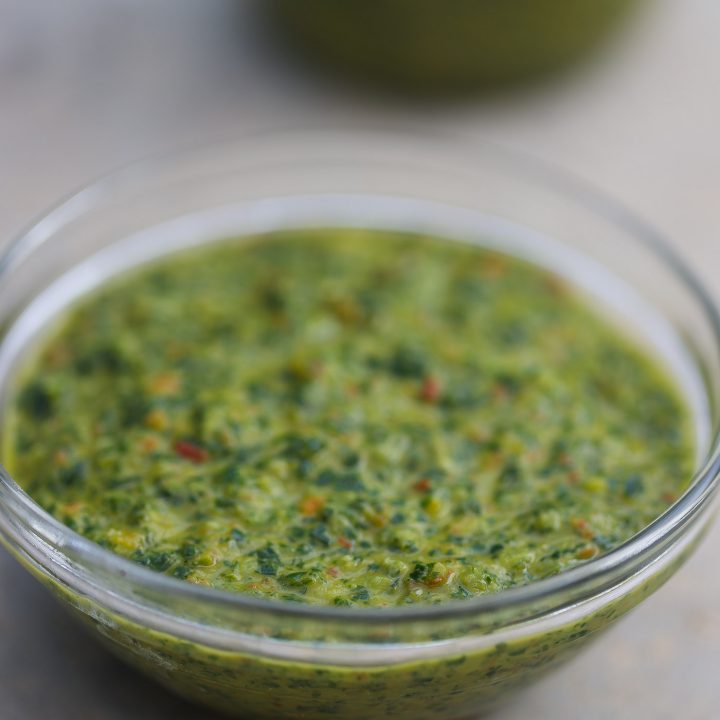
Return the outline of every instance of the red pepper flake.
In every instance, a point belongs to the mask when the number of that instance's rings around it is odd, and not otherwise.
[[[441,394],[441,386],[438,378],[431,376],[427,376],[423,381],[419,396],[423,402],[431,404],[437,402]]]
[[[571,484],[577,484],[580,478],[580,476],[579,472],[575,470],[571,470],[568,474],[568,479]]]
[[[56,466],[61,467],[66,467],[68,464],[70,459],[68,454],[65,450],[59,449],[53,455],[53,462]]]
[[[147,436],[141,439],[140,444],[141,450],[146,453],[151,453],[158,449],[159,445],[159,440],[155,437],[151,436]]]
[[[330,567],[326,569],[326,574],[332,577],[338,577],[340,573],[338,568],[334,566]]]
[[[576,553],[576,557],[581,560],[586,560],[591,558],[598,554],[598,549],[595,545],[591,545],[581,549]]]
[[[414,483],[413,488],[416,491],[420,493],[426,493],[431,490],[432,486],[430,479],[426,478],[423,478]]]
[[[661,495],[661,499],[665,502],[669,504],[673,504],[677,499],[676,495],[674,493],[670,492],[665,492]]]
[[[589,526],[586,520],[579,518],[574,518],[569,522],[573,528],[579,535],[585,539],[590,539],[594,537],[594,534],[592,530]]]
[[[182,457],[194,463],[201,463],[207,461],[209,457],[209,453],[203,448],[193,442],[180,440],[175,442],[173,447],[175,452]]]
[[[310,496],[301,500],[299,508],[302,514],[306,517],[313,517],[319,514],[323,509],[325,505],[325,500],[319,496]]]
[[[448,570],[443,573],[434,574],[424,582],[427,586],[432,588],[439,587],[446,584],[451,581],[454,575],[455,574]]]
[[[339,536],[338,539],[338,544],[344,548],[347,549],[351,549],[353,546],[353,542],[344,536]]]

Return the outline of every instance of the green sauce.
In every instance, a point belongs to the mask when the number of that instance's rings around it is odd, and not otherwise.
[[[129,559],[184,580],[236,592],[313,604],[387,606],[464,599],[544,578],[591,559],[624,542],[663,512],[684,488],[693,466],[687,411],[659,369],[589,308],[558,277],[520,260],[461,243],[397,233],[360,230],[294,231],[229,242],[174,256],[116,280],[76,306],[43,347],[16,394],[10,456],[13,475],[44,508],[77,532]]]

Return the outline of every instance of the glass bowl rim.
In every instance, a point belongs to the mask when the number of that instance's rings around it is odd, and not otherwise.
[[[340,607],[294,603],[197,585],[145,568],[79,535],[46,512],[18,485],[0,463],[0,483],[16,515],[36,538],[38,525],[62,540],[61,552],[70,547],[74,556],[147,589],[183,596],[189,600],[300,619],[356,622],[365,624],[414,622],[453,619],[512,609],[582,587],[633,565],[638,556],[658,545],[675,531],[683,529],[713,498],[720,485],[720,427],[713,427],[709,446],[684,494],[654,521],[613,550],[553,576],[478,597],[435,604],[383,608]],[[553,191],[626,232],[664,263],[697,301],[712,330],[713,347],[720,355],[720,309],[706,289],[658,230],[612,196],[560,166],[496,142],[443,133],[426,127],[346,126],[327,128],[294,126],[290,128],[276,127],[247,133],[232,138],[191,145],[156,154],[120,166],[69,194],[38,216],[8,244],[0,257],[0,282],[28,256],[52,239],[54,234],[110,196],[118,184],[149,177],[185,159],[227,147],[287,137],[300,140],[331,133],[371,140],[375,137],[440,141],[443,150],[470,150],[475,158],[490,157],[510,170],[510,175],[532,183],[534,188]],[[6,511],[5,502],[0,502],[0,514]],[[54,560],[45,556],[48,565]]]

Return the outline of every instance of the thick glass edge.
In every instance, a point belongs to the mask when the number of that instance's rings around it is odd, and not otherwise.
[[[669,536],[679,532],[710,504],[720,484],[720,436],[714,427],[712,443],[687,492],[661,516],[622,545],[603,556],[549,578],[477,598],[422,607],[365,609],[298,605],[276,600],[262,599],[194,585],[149,570],[108,551],[67,528],[35,503],[0,464],[0,511],[9,510],[37,535],[39,527],[49,537],[60,538],[59,551],[66,549],[71,566],[75,557],[155,592],[181,594],[187,599],[286,617],[367,623],[400,623],[452,619],[507,610],[574,593],[581,599],[583,588],[590,585],[591,595],[642,568],[647,553]],[[238,137],[188,147],[133,162],[103,176],[65,198],[21,232],[0,257],[0,280],[20,265],[27,256],[47,242],[61,228],[94,207],[120,185],[151,176],[153,172],[171,168],[173,164],[199,156],[208,151],[278,138],[304,140],[332,135],[358,138],[411,139],[437,143],[443,151],[458,152],[467,160],[469,149],[478,160],[490,157],[512,175],[545,189],[552,189],[627,232],[661,259],[698,301],[712,328],[714,344],[720,353],[720,314],[709,293],[656,229],[619,202],[582,179],[553,164],[501,145],[419,127],[374,127],[286,128],[279,126]],[[606,585],[594,585],[606,577]]]

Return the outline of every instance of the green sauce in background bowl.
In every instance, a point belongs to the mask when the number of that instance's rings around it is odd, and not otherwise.
[[[21,563],[81,616],[114,651],[185,696],[242,717],[460,718],[490,707],[561,662],[663,583],[691,552],[707,525],[717,482],[718,457],[713,433],[720,362],[716,312],[682,269],[649,241],[643,226],[560,176],[492,148],[447,147],[428,138],[357,132],[270,134],[177,157],[116,175],[62,205],[13,246],[0,265],[3,460],[32,497],[3,470],[0,479],[0,538]],[[466,562],[493,575],[495,587],[457,557],[434,558],[435,549],[466,542],[444,514],[451,504],[478,543],[461,549]],[[483,423],[503,421],[505,435],[457,443],[484,412]],[[349,511],[374,499],[397,506],[379,522],[363,511],[348,528]],[[345,421],[383,411],[384,432],[359,433]],[[532,346],[541,347],[545,369],[570,361],[568,378],[533,372]],[[484,509],[473,503],[472,454],[483,462]],[[401,436],[419,424],[429,427],[413,458]],[[533,434],[530,408],[550,410],[566,389],[567,397]],[[479,543],[493,518],[503,518],[503,543]],[[547,491],[561,499],[538,514],[524,504]],[[540,452],[508,471],[507,457],[540,442]],[[557,447],[551,429],[561,415],[571,447]],[[475,349],[460,330],[468,324],[485,330]],[[400,464],[402,472],[377,484],[377,470]],[[386,556],[407,564],[387,582]],[[225,236],[254,240],[204,246]],[[414,474],[407,493],[397,492],[405,474]],[[176,358],[181,377],[162,369]],[[548,407],[531,388],[547,388]],[[299,421],[315,440],[293,431]],[[428,452],[442,467],[427,470]],[[582,386],[591,394],[575,404]],[[54,321],[69,306],[65,324]]]
[[[639,0],[342,0],[271,0],[269,6],[273,19],[291,42],[309,55],[349,73],[383,85],[419,92],[437,92],[504,85],[538,77],[563,68],[597,49],[634,9]]]

